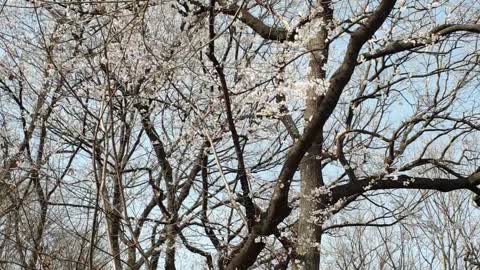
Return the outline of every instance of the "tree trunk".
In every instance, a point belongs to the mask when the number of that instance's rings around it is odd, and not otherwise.
[[[175,264],[176,250],[175,248],[176,244],[176,239],[177,235],[176,224],[178,219],[178,215],[176,209],[176,203],[175,198],[176,190],[173,185],[173,181],[171,175],[167,178],[170,179],[167,185],[167,209],[170,215],[169,220],[170,224],[166,225],[166,239],[165,270],[175,270],[176,268]]]
[[[177,233],[174,224],[170,224],[168,225],[167,226],[167,233],[166,248],[165,269],[166,270],[174,270],[176,269],[175,264],[175,251],[176,253],[175,247],[176,235]]]
[[[322,174],[322,165],[321,161],[322,149],[322,131],[319,134],[303,159],[300,168],[301,182],[300,215],[298,223],[298,238],[297,253],[301,262],[301,269],[310,270],[318,270],[320,262],[321,222],[313,213],[322,208],[321,202],[311,196],[311,192],[324,186]],[[317,0],[320,10],[320,18],[323,22],[322,26],[316,36],[308,43],[307,48],[311,53],[309,66],[310,70],[308,76],[310,80],[322,80],[326,79],[326,73],[324,69],[328,59],[328,45],[327,41],[328,33],[328,25],[331,21],[333,12],[330,6],[330,1]],[[316,87],[308,89],[306,97],[306,102],[305,121],[308,122],[315,113],[322,100],[323,96]]]

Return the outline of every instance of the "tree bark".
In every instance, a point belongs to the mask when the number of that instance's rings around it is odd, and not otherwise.
[[[320,256],[319,249],[321,238],[321,226],[312,214],[323,206],[317,199],[310,196],[313,191],[324,186],[321,163],[322,145],[322,133],[320,130],[315,138],[312,145],[308,150],[300,165],[301,184],[300,213],[298,224],[298,236],[297,253],[300,257],[303,269],[315,270],[319,269]],[[325,67],[328,60],[328,26],[332,19],[332,15],[333,11],[330,6],[330,1],[318,0],[317,3],[321,11],[318,19],[322,21],[322,26],[317,34],[307,45],[307,49],[311,51],[309,65],[310,70],[308,76],[310,80],[325,80],[326,76]],[[309,88],[306,97],[306,109],[304,117],[306,122],[310,121],[322,100],[323,96],[316,88]]]

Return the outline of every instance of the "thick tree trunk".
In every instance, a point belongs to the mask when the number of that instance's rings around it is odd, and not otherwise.
[[[119,182],[122,179],[115,178],[114,188],[112,202],[110,211],[107,213],[108,217],[109,235],[111,247],[111,251],[115,268],[115,270],[119,270],[123,269],[121,258],[120,233],[121,235],[121,216],[122,210],[120,206],[121,202],[120,193],[120,186]]]
[[[174,270],[176,269],[175,264],[175,251],[176,253],[175,246],[175,241],[177,233],[175,227],[174,223],[173,225],[167,225],[167,233],[166,248],[165,269],[168,270]]]
[[[300,166],[301,184],[300,213],[298,225],[298,238],[297,253],[301,261],[301,269],[310,270],[319,270],[320,254],[319,250],[321,239],[321,221],[312,214],[323,207],[321,203],[311,195],[313,191],[324,186],[322,174],[321,162],[322,148],[322,132],[319,133],[314,142],[303,159]],[[332,17],[332,11],[330,7],[330,1],[326,1],[318,0],[318,6],[321,10],[320,15],[323,24],[317,35],[309,42],[307,49],[311,51],[310,61],[309,65],[310,71],[308,76],[310,80],[322,80],[326,79],[326,73],[324,69],[328,60],[328,45],[327,41],[328,33],[328,25],[331,21]],[[307,91],[306,102],[305,121],[308,122],[315,113],[324,96],[318,91],[323,89],[312,88]]]
[[[320,208],[320,205],[310,195],[312,191],[319,187],[323,186],[322,177],[321,164],[320,160],[316,160],[314,156],[309,155],[303,162],[300,170],[302,183],[301,186],[301,194],[305,195],[300,198],[300,216],[298,226],[298,240],[297,253],[300,257],[302,262],[302,269],[317,270],[319,269],[320,254],[318,249],[321,239],[321,228],[317,222],[315,222],[315,217],[311,214]]]
[[[173,177],[169,176],[170,181],[167,184],[167,209],[169,213],[170,217],[169,218],[170,224],[166,225],[166,241],[165,266],[165,270],[175,270],[176,268],[175,264],[176,250],[175,245],[176,247],[176,240],[177,234],[176,224],[178,217],[176,207],[176,203],[175,198],[176,190],[173,185]]]

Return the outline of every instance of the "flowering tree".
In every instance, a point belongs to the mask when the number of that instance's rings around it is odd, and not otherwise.
[[[460,205],[468,218],[476,214],[460,199],[443,200],[431,191],[452,192],[480,204],[480,150],[474,143],[479,129],[478,92],[480,12],[479,1],[345,1],[205,1],[39,1],[6,1],[0,10],[0,21],[6,26],[0,34],[0,81],[2,165],[0,172],[0,262],[13,268],[42,269],[179,269],[204,265],[209,269],[320,269],[321,259],[338,261],[338,268],[378,267],[396,269],[416,264],[414,258],[425,250],[420,244],[414,253],[391,251],[395,245],[408,248],[409,241],[390,239],[389,235],[405,235],[403,228],[422,228],[421,237],[455,242],[454,233],[470,240],[459,243],[465,252],[442,258],[445,262],[472,267],[479,265],[475,221],[460,226],[450,211]],[[447,220],[457,228],[429,232],[418,211],[427,205],[431,211],[444,211],[437,223]],[[340,245],[331,247],[339,233],[356,235],[350,252]],[[449,253],[444,246],[427,252],[431,268],[438,265],[437,252]],[[376,228],[368,233],[383,244],[376,246],[364,239],[367,228]],[[195,259],[178,259],[193,254]]]

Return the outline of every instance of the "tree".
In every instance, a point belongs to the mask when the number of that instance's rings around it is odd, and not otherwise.
[[[443,239],[441,230],[428,233],[417,211],[426,205],[443,210],[449,223],[456,224],[449,211],[456,208],[455,200],[442,204],[431,200],[429,191],[460,192],[480,205],[480,179],[479,150],[474,143],[479,129],[478,92],[480,13],[478,1],[292,1],[159,1],[114,1],[98,2],[58,1],[6,2],[1,10],[0,21],[10,27],[1,32],[0,82],[2,163],[0,185],[5,194],[0,202],[0,262],[11,267],[34,269],[128,269],[187,268],[187,262],[178,259],[194,253],[208,269],[319,269],[329,242],[330,232],[356,233],[359,239],[351,244],[355,249],[333,248],[339,267],[376,267],[374,253],[382,269],[406,267],[417,254],[403,252],[409,241],[389,239],[388,235],[405,235],[405,231],[392,228],[421,228],[430,239]],[[461,242],[470,253],[444,256],[449,263],[463,258],[471,267],[478,265],[477,240]],[[474,222],[446,231],[467,238],[475,229]],[[376,247],[361,237],[370,227],[377,230],[372,237],[383,242]],[[402,248],[400,254],[391,250],[396,244]],[[444,246],[437,251],[447,252]]]

